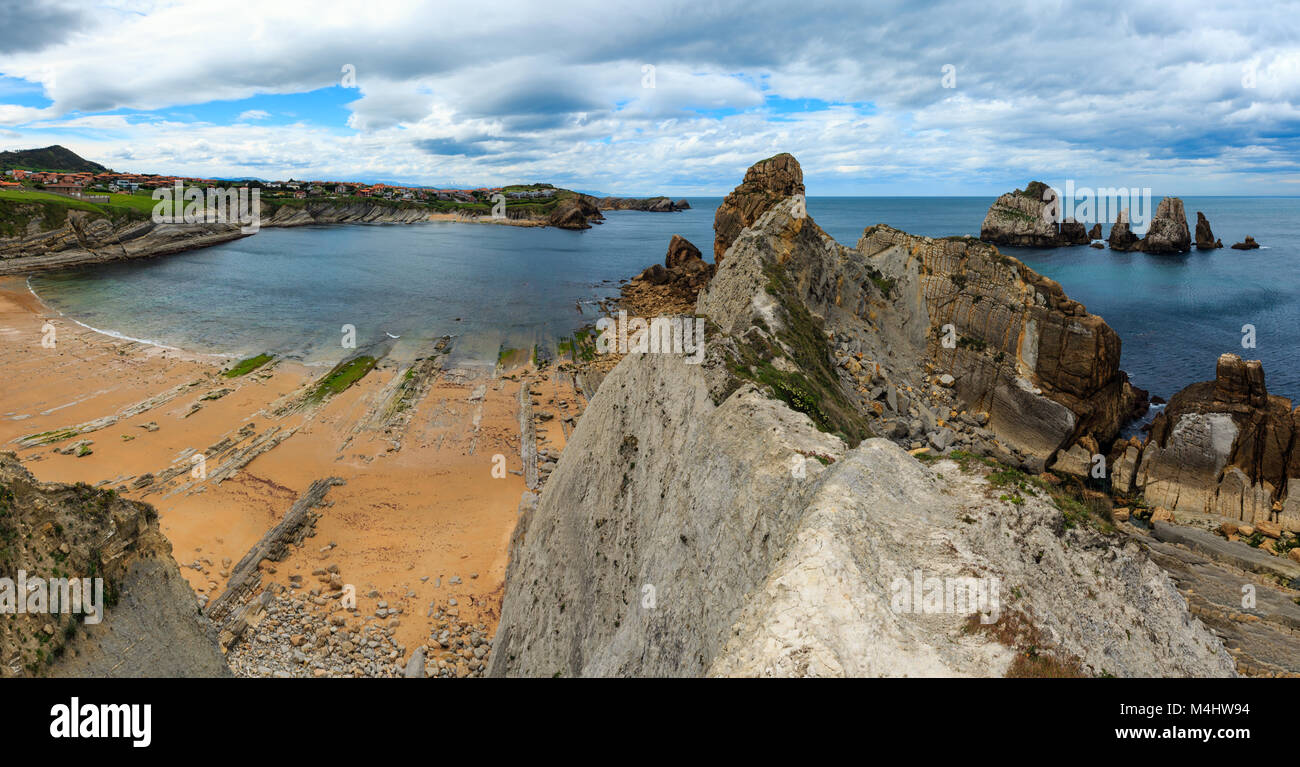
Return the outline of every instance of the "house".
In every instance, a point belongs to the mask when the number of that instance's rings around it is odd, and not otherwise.
[[[307,192],[303,190],[296,190],[293,194],[294,198],[299,199],[305,199],[307,196]]]
[[[73,182],[66,183],[65,182],[46,184],[46,190],[57,193],[71,195],[80,196],[84,188],[82,184]]]

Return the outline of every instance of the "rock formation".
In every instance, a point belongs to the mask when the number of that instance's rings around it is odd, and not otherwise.
[[[547,225],[565,229],[579,230],[591,228],[590,220],[603,220],[603,216],[600,212],[593,198],[583,195],[577,195],[560,201],[546,220]]]
[[[83,264],[162,256],[215,245],[251,235],[233,223],[156,223],[149,217],[138,214],[113,219],[90,211],[68,210],[60,218],[57,208],[47,208],[39,204],[0,200],[0,206],[8,218],[27,223],[9,237],[0,237],[0,275],[52,270]],[[429,209],[419,204],[371,201],[362,202],[310,201],[303,205],[285,205],[263,200],[261,204],[259,226],[268,228],[341,223],[410,223],[429,220]]]
[[[1136,476],[1136,487],[1143,492],[1148,503],[1179,513],[1211,514],[1249,523],[1270,522],[1289,530],[1300,531],[1300,497],[1290,497],[1288,489],[1300,486],[1300,454],[1293,446],[1298,416],[1288,399],[1268,394],[1260,361],[1244,361],[1235,354],[1223,354],[1218,361],[1215,380],[1192,384],[1175,395],[1153,422],[1149,440],[1143,448]]]
[[[991,206],[981,226],[980,240],[994,244],[1018,247],[1056,247],[1065,243],[1061,237],[1060,226],[1056,223],[1054,214],[1048,209],[1052,204],[1052,193],[1047,185],[1038,181],[1032,181],[1023,189],[1001,195]]]
[[[1065,245],[1088,245],[1091,240],[1086,227],[1081,223],[1072,218],[1068,218],[1060,224],[1058,244]]]
[[[699,293],[713,275],[715,266],[703,261],[701,251],[689,241],[675,234],[670,242],[664,265],[654,264],[623,286],[620,306],[628,311],[632,316],[649,317],[692,313]]]
[[[1200,250],[1216,249],[1223,247],[1221,240],[1217,240],[1214,236],[1207,218],[1202,212],[1197,211],[1197,222],[1195,232],[1195,245]]]
[[[674,212],[689,209],[689,203],[684,200],[674,202],[669,198],[660,196],[649,198],[635,198],[607,197],[596,199],[596,205],[601,210],[632,210],[650,212]]]
[[[1244,250],[1255,249],[1260,247],[1259,245],[1252,236],[1247,236],[1243,242],[1235,243],[1230,247],[1233,249]]]
[[[742,230],[752,224],[777,202],[795,195],[804,195],[804,188],[801,168],[793,156],[787,153],[782,153],[758,162],[748,169],[742,182],[720,204],[715,214],[715,241],[713,251],[715,263],[721,263],[729,247]]]
[[[1108,240],[1108,244],[1111,249],[1117,251],[1134,251],[1139,249],[1140,239],[1131,231],[1128,212],[1126,208],[1120,211],[1115,222],[1112,227]]]
[[[1119,675],[1232,675],[1232,662],[1217,639],[1189,614],[1182,596],[1137,546],[1114,546],[1090,527],[1065,524],[1061,512],[1029,489],[1014,502],[998,499],[985,480],[945,461],[927,468],[893,442],[913,419],[935,442],[978,441],[1006,454],[1047,455],[1075,444],[1103,444],[1132,405],[1114,333],[1046,279],[978,240],[917,238],[882,225],[868,229],[854,248],[838,244],[787,197],[725,242],[731,247],[695,306],[707,323],[707,353],[701,365],[674,354],[633,354],[621,359],[594,396],[535,507],[524,512],[513,536],[501,621],[489,671],[495,675],[1003,675],[1012,659],[1008,649],[964,628],[979,609],[969,605],[942,616],[921,614],[898,604],[899,587],[918,575],[989,577],[1001,584],[1003,613],[1019,616],[1058,653],[1077,658],[1082,673]],[[1089,599],[1078,599],[1084,577]]]
[[[1099,240],[1102,236],[1102,227],[1100,223],[1094,223],[1094,224],[1088,233],[1089,240]]]
[[[89,211],[67,210],[62,220],[52,220],[41,205],[0,201],[7,216],[27,221],[21,232],[0,240],[0,275],[60,269],[81,264],[160,256],[221,243],[247,236],[237,224],[156,224],[150,219],[130,216],[115,220]]]
[[[1191,247],[1191,235],[1189,230],[1182,200],[1175,197],[1164,197],[1158,205],[1145,237],[1141,240],[1138,249],[1144,252],[1160,254],[1189,252]]]
[[[0,453],[0,577],[14,579],[21,569],[30,585],[35,578],[103,578],[102,592],[105,611],[101,622],[85,621],[85,614],[66,611],[0,615],[0,676],[49,675],[91,677],[120,676],[229,676],[212,627],[199,613],[197,599],[172,558],[172,547],[159,529],[154,507],[87,486],[37,482],[12,453]],[[4,599],[4,588],[0,586],[0,605]]]

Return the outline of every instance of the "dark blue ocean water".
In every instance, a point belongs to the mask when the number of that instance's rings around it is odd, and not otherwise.
[[[584,231],[441,223],[265,229],[253,237],[207,249],[151,260],[93,266],[32,278],[33,290],[56,308],[88,326],[171,346],[243,356],[267,350],[313,361],[332,361],[343,355],[340,327],[355,324],[360,345],[390,334],[403,336],[396,354],[412,353],[412,342],[455,333],[460,359],[494,360],[499,348],[546,344],[595,318],[594,300],[617,295],[617,282],[662,259],[671,234],[682,234],[711,257],[713,213],[720,199],[692,198],[693,210],[672,214],[609,212],[606,224]],[[1067,293],[1107,320],[1123,338],[1122,364],[1136,384],[1166,397],[1191,382],[1212,378],[1216,356],[1226,350],[1263,360],[1271,392],[1300,399],[1300,198],[1184,197],[1191,222],[1203,210],[1225,246],[1252,234],[1264,247],[1254,251],[1219,250],[1164,257],[1078,247],[1047,250],[1008,249],[1035,269],[1061,282]],[[878,222],[927,236],[976,235],[992,198],[809,198],[808,210],[818,224],[843,243],[854,244],[865,228]],[[1242,325],[1255,325],[1257,348],[1242,349]]]

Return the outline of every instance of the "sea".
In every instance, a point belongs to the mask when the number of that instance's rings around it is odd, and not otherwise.
[[[712,218],[721,198],[689,198],[692,209],[676,213],[606,212],[606,223],[581,231],[444,222],[264,228],[253,237],[162,258],[92,265],[30,277],[29,286],[40,298],[69,319],[110,334],[154,344],[239,358],[269,352],[313,364],[329,364],[351,353],[342,342],[352,328],[359,348],[388,342],[397,358],[418,356],[439,335],[455,336],[453,359],[465,364],[493,364],[503,349],[554,348],[556,341],[599,317],[599,301],[617,296],[619,282],[662,260],[672,234],[681,234],[712,259]],[[1300,197],[1183,197],[1192,227],[1196,211],[1204,212],[1225,249],[1176,255],[1152,255],[1087,248],[1005,249],[1037,271],[1058,281],[1069,295],[1106,320],[1122,337],[1121,365],[1136,385],[1166,398],[1188,384],[1213,378],[1216,356],[1227,351],[1263,361],[1269,392],[1300,400]],[[976,235],[993,197],[809,197],[808,211],[821,227],[845,245],[855,244],[865,228],[881,222],[914,234],[933,236]],[[1246,252],[1226,247],[1251,234],[1263,247]]]

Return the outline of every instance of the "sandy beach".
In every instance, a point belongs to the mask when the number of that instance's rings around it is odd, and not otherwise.
[[[352,625],[390,626],[372,616],[381,601],[402,611],[390,634],[406,655],[429,641],[431,604],[466,624],[484,624],[491,635],[499,615],[508,544],[525,484],[521,469],[520,386],[530,381],[540,447],[563,448],[565,419],[577,416],[582,398],[555,374],[520,368],[504,375],[489,368],[439,370],[399,426],[375,419],[408,368],[386,359],[356,384],[313,408],[288,408],[325,370],[277,361],[237,378],[222,375],[231,360],[122,340],[84,328],[43,305],[20,278],[0,278],[0,353],[5,373],[0,385],[0,450],[14,451],[40,481],[87,482],[154,505],[177,562],[196,593],[211,600],[222,592],[231,568],[283,515],[314,480],[336,476],[344,482],[330,490],[313,536],[266,576],[290,588],[297,575],[304,591],[318,585],[310,573],[333,564],[358,595]],[[226,476],[217,471],[226,459],[213,458],[202,480],[191,477],[193,456],[221,444],[255,445],[263,438],[272,445]],[[82,433],[45,444],[22,445],[24,438],[78,426]],[[503,456],[507,473],[493,477],[493,458]],[[54,327],[54,348],[41,345]]]

